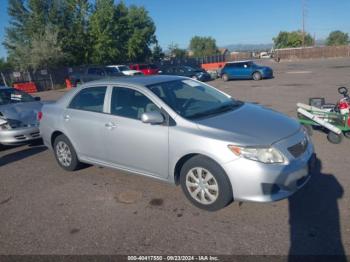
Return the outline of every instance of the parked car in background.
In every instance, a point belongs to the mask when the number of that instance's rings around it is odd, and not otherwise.
[[[40,138],[39,127],[38,129],[40,113],[43,104],[40,100],[40,97],[34,97],[22,91],[9,87],[1,86],[0,89],[0,145],[16,145],[26,143]]]
[[[78,84],[82,84],[91,81],[96,80],[107,77],[109,77],[126,76],[114,67],[100,66],[93,66],[91,67],[87,67],[78,72],[74,72],[70,74],[69,74],[68,78],[70,81],[73,87],[77,86]]]
[[[233,79],[250,79],[259,80],[273,77],[273,71],[270,67],[257,65],[252,61],[241,61],[237,62],[227,62],[220,72],[220,75],[223,80],[226,81]]]
[[[175,75],[189,77],[203,82],[211,80],[211,76],[204,69],[191,67],[192,66],[164,66],[160,68],[159,73],[159,74],[170,75]]]
[[[158,74],[159,68],[157,65],[153,64],[133,64],[129,66],[131,68],[129,69],[140,71],[145,75],[153,75]]]
[[[142,75],[143,73],[141,71],[135,70],[130,69],[130,67],[125,65],[108,65],[110,66],[106,66],[108,67],[116,69],[117,71],[125,75],[129,76],[138,75]]]
[[[278,200],[288,197],[306,184],[310,177],[310,168],[314,162],[313,145],[303,127],[295,120],[285,115],[259,105],[241,102],[218,90],[204,83],[183,77],[175,76],[159,76],[105,79],[88,83],[77,89],[73,89],[54,104],[45,105],[42,110],[40,129],[45,145],[53,150],[58,164],[65,170],[71,171],[81,168],[81,162],[114,168],[137,174],[146,176],[181,185],[185,195],[193,204],[200,208],[213,211],[224,207],[234,200],[265,202]]]
[[[264,59],[268,59],[272,58],[272,55],[270,53],[266,52],[261,52],[259,56],[259,58]]]

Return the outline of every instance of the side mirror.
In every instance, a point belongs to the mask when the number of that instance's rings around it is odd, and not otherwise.
[[[143,123],[156,124],[160,124],[164,122],[164,118],[162,114],[161,113],[157,111],[155,111],[151,112],[143,113],[141,116],[141,120]]]
[[[41,101],[41,97],[34,97],[34,100],[37,101]]]

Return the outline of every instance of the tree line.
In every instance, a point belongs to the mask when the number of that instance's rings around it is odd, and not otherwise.
[[[282,31],[273,39],[275,49],[284,48],[292,48],[306,46],[311,46],[315,45],[315,39],[308,33],[304,33],[301,31],[294,31],[290,32]],[[324,43],[328,46],[332,46],[345,45],[349,44],[349,38],[348,34],[338,30],[331,32]]]
[[[18,69],[23,70],[64,65],[103,64],[124,63],[129,61],[140,62],[157,58],[163,54],[155,35],[156,28],[152,19],[145,8],[132,5],[128,7],[121,1],[115,4],[113,0],[96,0],[94,5],[88,0],[8,0],[8,12],[10,19],[9,25],[6,29],[4,45],[8,53],[8,63]]]

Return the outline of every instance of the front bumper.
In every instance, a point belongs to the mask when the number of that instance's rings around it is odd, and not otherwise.
[[[5,130],[0,130],[0,144],[7,145],[15,145],[22,144],[41,138],[39,130],[39,128],[35,126],[36,127],[28,127],[20,128]]]
[[[232,187],[234,199],[240,201],[269,202],[280,200],[288,197],[304,186],[309,181],[311,174],[311,172],[314,167],[316,160],[312,143],[310,142],[303,155],[285,165],[271,164],[266,164],[242,158],[223,165],[223,167],[229,177]]]

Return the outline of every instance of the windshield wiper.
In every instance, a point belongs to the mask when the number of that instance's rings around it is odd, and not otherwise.
[[[228,111],[232,110],[232,109],[240,107],[243,103],[239,101],[235,101],[234,103],[225,104],[216,108],[209,110],[197,113],[194,114],[187,117],[187,118],[192,119],[200,118],[214,115],[222,113]]]

